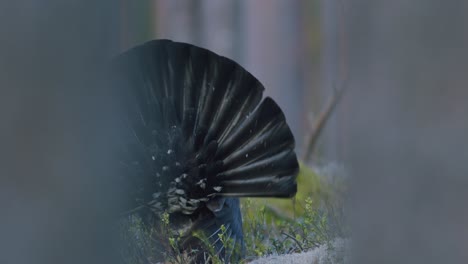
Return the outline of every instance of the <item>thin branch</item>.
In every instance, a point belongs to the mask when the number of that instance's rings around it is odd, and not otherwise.
[[[334,111],[344,92],[345,88],[341,88],[333,94],[333,96],[329,99],[325,108],[320,114],[313,126],[312,133],[309,139],[307,144],[307,148],[303,160],[306,162],[310,160],[314,149],[318,139],[321,134],[326,123],[330,118],[331,113]]]
[[[296,242],[296,243],[299,247],[301,250],[301,251],[305,251],[304,250],[300,243],[297,239],[290,235],[284,232],[282,232],[280,233],[286,236]]]

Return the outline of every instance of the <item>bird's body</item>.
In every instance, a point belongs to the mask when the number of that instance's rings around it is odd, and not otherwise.
[[[149,42],[125,52],[115,60],[114,68],[118,74],[117,87],[122,99],[122,119],[124,127],[121,151],[121,162],[124,180],[130,198],[126,209],[132,211],[136,208],[143,208],[155,215],[165,212],[169,213],[171,226],[179,231],[184,240],[181,247],[188,248],[198,244],[192,234],[196,231],[203,231],[217,249],[223,250],[216,236],[224,225],[227,235],[238,245],[243,248],[242,220],[238,197],[290,197],[295,194],[298,165],[294,147],[294,139],[281,110],[271,98],[262,99],[263,87],[258,80],[233,61],[192,45],[163,40]]]

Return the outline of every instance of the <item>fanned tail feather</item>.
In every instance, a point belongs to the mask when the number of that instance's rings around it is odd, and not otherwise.
[[[172,209],[188,213],[200,207],[200,203],[215,196],[234,196],[238,197],[253,196],[289,197],[295,194],[298,164],[294,148],[294,139],[281,110],[271,98],[262,99],[263,87],[258,80],[233,61],[192,45],[162,40],[149,42],[130,50],[117,58],[120,86],[128,112],[124,119],[129,136],[124,143],[127,155],[123,162],[129,172],[128,177],[139,186],[135,200],[144,203],[152,201],[156,193],[162,209],[181,204]]]

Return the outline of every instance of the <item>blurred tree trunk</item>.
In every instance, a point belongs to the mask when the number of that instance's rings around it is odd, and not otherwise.
[[[350,145],[347,154],[347,162],[352,178],[352,214],[354,253],[354,263],[468,263],[468,205],[468,176],[468,142],[466,138],[468,134],[468,103],[468,80],[466,72],[468,68],[468,32],[466,28],[468,21],[468,1],[413,0],[375,1],[346,1],[349,12],[347,23],[350,39],[350,86],[349,94],[350,106],[349,115],[352,120],[350,128]]]
[[[240,27],[239,2],[235,1],[216,1],[204,0],[196,1],[179,0],[175,1],[158,1],[155,7],[155,16],[156,32],[153,34],[158,38],[165,38],[177,41],[185,42],[204,47],[222,55],[238,60],[240,59],[242,44],[240,37]]]
[[[146,41],[150,38],[154,27],[154,24],[152,18],[154,7],[154,2],[150,0],[133,1],[129,0],[119,0],[119,12],[120,18],[119,22],[120,34],[120,50],[125,50],[131,47]]]
[[[338,19],[339,15],[338,8],[339,4],[337,0],[327,1],[322,1],[322,40],[323,44],[322,55],[322,85],[319,89],[320,91],[321,105],[326,101],[324,99],[333,95],[333,89],[337,88],[337,81],[339,77],[338,70],[338,43],[339,39],[338,34]],[[324,129],[320,147],[320,158],[326,161],[338,161],[338,146],[337,141],[338,127],[339,123],[337,114],[331,116]]]
[[[167,38],[176,41],[187,42],[198,45],[201,45],[201,29],[200,25],[201,19],[200,9],[201,3],[200,1],[174,0],[172,1],[157,1],[154,10],[156,29],[155,35],[159,38]]]
[[[118,132],[112,121],[111,108],[106,83],[101,80],[107,71],[109,58],[118,51],[118,5],[113,1],[89,1],[77,0],[61,1],[46,0],[42,1],[0,1],[0,105],[0,205],[2,209],[0,221],[0,263],[113,263],[117,261],[115,250],[109,248],[116,242],[114,233],[110,232],[109,215],[115,215],[111,208],[119,203],[120,196],[113,189],[117,172],[113,170],[115,164],[109,162],[114,145],[112,139]]]
[[[335,95],[337,91],[348,88],[348,78],[347,73],[349,66],[347,60],[347,49],[346,44],[349,38],[346,29],[345,21],[347,13],[343,3],[346,1],[336,0],[327,1],[325,0],[321,2],[322,50],[322,56],[321,60],[322,64],[321,70],[322,76],[322,82],[318,92],[320,100],[319,104],[323,107],[327,101]],[[326,162],[343,162],[344,156],[344,152],[348,144],[348,117],[347,110],[349,102],[345,97],[338,101],[337,107],[331,115],[324,129],[318,150],[319,160]]]

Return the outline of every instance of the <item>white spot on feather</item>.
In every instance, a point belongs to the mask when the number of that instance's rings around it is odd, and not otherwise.
[[[206,187],[206,182],[205,184],[206,179],[203,179],[199,181],[195,184],[198,185],[200,186],[200,188],[205,189]]]

